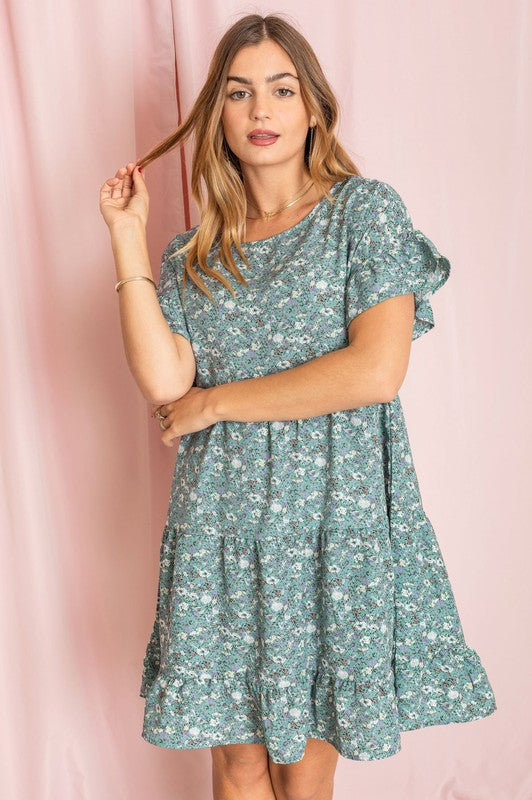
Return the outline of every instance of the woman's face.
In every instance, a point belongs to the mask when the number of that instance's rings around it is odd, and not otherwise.
[[[316,121],[308,113],[301,96],[295,67],[285,50],[272,40],[266,40],[257,45],[244,46],[234,57],[229,70],[222,120],[225,137],[230,148],[239,159],[244,172],[246,164],[251,167],[274,165],[294,159],[303,161],[305,143],[309,125]],[[257,129],[267,129],[278,135],[272,139],[251,139],[248,134]],[[272,81],[267,78],[288,72]]]

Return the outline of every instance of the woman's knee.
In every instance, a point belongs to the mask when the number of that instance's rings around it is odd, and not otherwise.
[[[217,770],[242,782],[247,780],[253,781],[265,774],[268,770],[268,752],[263,744],[236,744],[212,746],[211,750],[213,770]]]
[[[289,764],[278,764],[270,760],[269,767],[272,784],[278,800],[331,800],[333,796],[334,776],[339,754],[335,747],[324,740],[308,739],[304,756],[300,761]]]

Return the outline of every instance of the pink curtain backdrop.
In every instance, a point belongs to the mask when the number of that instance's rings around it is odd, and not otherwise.
[[[530,514],[530,330],[531,108],[530,4],[520,0],[494,4],[333,0],[325,6],[290,0],[281,7],[218,1],[116,0],[22,2],[3,0],[1,26],[2,289],[0,293],[2,474],[0,794],[4,800],[203,800],[211,797],[210,752],[159,749],[140,738],[144,702],[138,695],[144,651],[155,611],[159,548],[176,452],[161,444],[158,427],[128,369],[123,351],[110,240],[98,208],[98,187],[122,165],[139,157],[176,127],[200,90],[214,45],[228,26],[244,13],[282,12],[309,38],[338,96],[342,111],[339,135],[365,176],[387,180],[402,194],[415,222],[452,261],[451,280],[433,301],[437,328],[412,347],[409,371],[401,392],[423,498],[446,561],[468,643],[479,652],[496,694],[498,709],[489,719],[403,732],[401,753],[370,764],[339,758],[334,800],[532,800]],[[158,277],[161,251],[175,233],[199,222],[189,191],[191,146],[183,154],[175,150],[146,169],[151,199],[149,242],[154,275]]]

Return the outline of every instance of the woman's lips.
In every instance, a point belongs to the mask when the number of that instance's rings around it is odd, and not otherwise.
[[[275,142],[279,137],[278,135],[274,136],[264,135],[249,135],[248,139],[252,144],[262,146],[269,145]]]

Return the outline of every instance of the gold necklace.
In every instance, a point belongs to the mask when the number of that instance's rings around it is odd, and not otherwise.
[[[252,217],[246,216],[246,219],[263,219],[268,221],[274,216],[279,213],[283,210],[291,206],[295,203],[308,192],[314,182],[311,178],[310,181],[304,190],[293,199],[286,204],[282,206],[278,209],[273,211],[267,212],[269,211],[260,212],[265,216],[261,217]],[[253,204],[248,202],[249,204],[258,211],[260,210]]]

